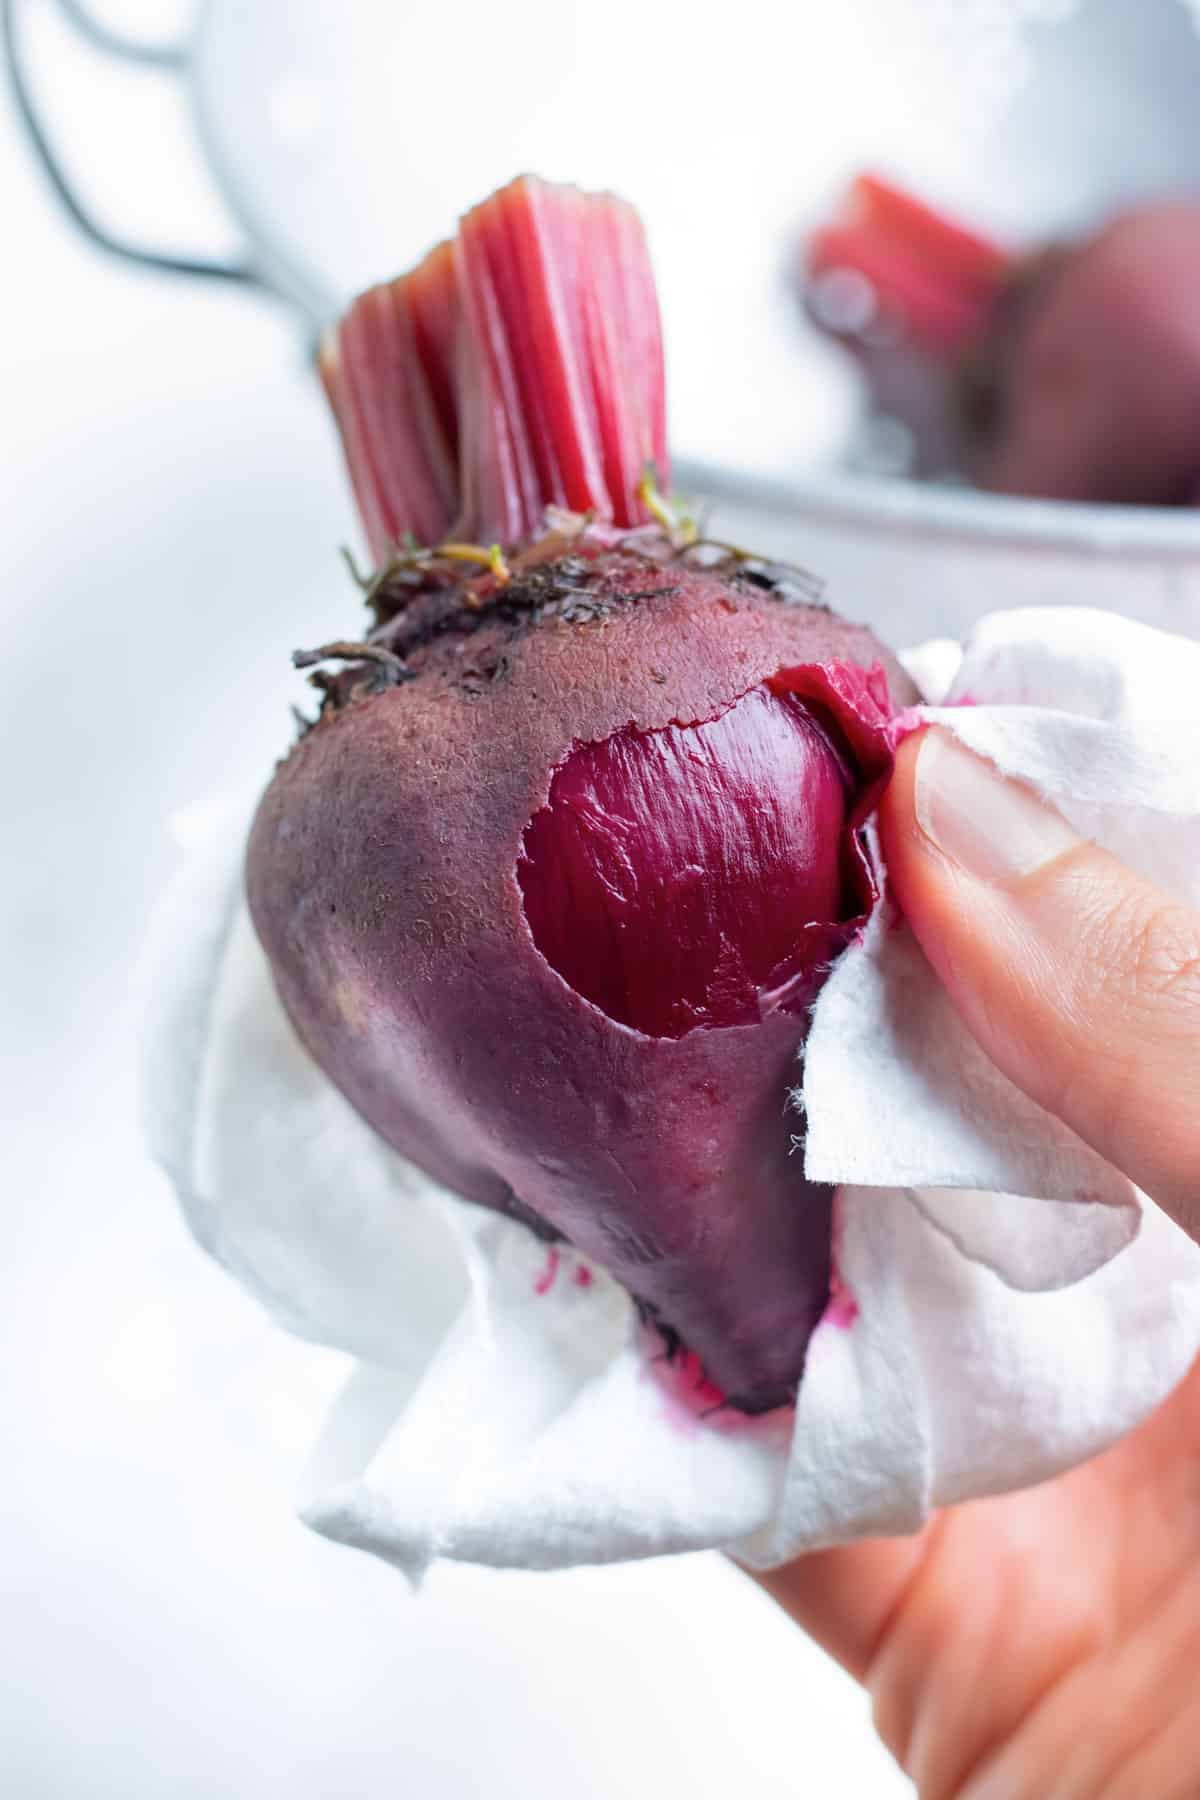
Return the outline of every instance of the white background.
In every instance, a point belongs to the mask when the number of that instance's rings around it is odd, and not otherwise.
[[[16,1800],[264,1800],[389,1795],[451,1800],[547,1797],[886,1795],[909,1791],[871,1736],[866,1700],[738,1574],[714,1558],[546,1578],[439,1568],[416,1599],[388,1568],[308,1536],[288,1511],[314,1392],[337,1379],[336,1361],[285,1341],[190,1243],[142,1146],[137,1116],[135,967],[146,919],[197,808],[267,768],[288,737],[289,648],[341,627],[352,605],[333,548],[353,531],[331,435],[289,321],[243,295],[133,273],[88,251],[54,212],[8,108],[0,114],[0,214],[4,221],[0,401],[3,470],[0,927],[4,1233],[0,1264],[0,1596],[0,1791]],[[213,229],[168,103],[91,81],[55,43],[46,75],[108,215],[189,243]]]

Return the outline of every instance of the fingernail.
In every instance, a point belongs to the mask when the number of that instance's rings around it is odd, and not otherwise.
[[[990,763],[963,747],[949,733],[933,728],[922,739],[916,764],[914,801],[917,823],[924,834],[944,856],[977,878],[1001,882],[1030,874],[1079,842],[1078,835],[1060,814],[1025,784],[1002,776]]]

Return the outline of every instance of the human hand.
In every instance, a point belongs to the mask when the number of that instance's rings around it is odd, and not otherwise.
[[[942,1511],[917,1538],[867,1541],[807,1556],[759,1578],[783,1607],[870,1689],[879,1732],[927,1800],[1195,1800],[1200,1783],[1200,1362],[1150,1421],[1099,1458],[1043,1486]],[[1017,1085],[1126,1173],[1191,1235],[1200,1240],[1200,919],[1075,833],[1053,810],[934,728],[904,743],[880,818],[890,877],[925,952],[981,1046]]]

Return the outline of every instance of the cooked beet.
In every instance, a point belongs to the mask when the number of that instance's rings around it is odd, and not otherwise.
[[[877,879],[860,830],[890,769],[889,717],[914,694],[900,667],[868,632],[798,598],[795,577],[665,526],[628,529],[554,515],[546,532],[464,564],[461,545],[395,553],[371,596],[380,622],[366,649],[331,647],[348,666],[322,675],[323,713],[275,774],[254,823],[246,867],[250,907],[288,1013],[315,1059],[384,1139],[455,1192],[571,1243],[623,1281],[670,1346],[686,1344],[734,1406],[760,1412],[792,1397],[829,1290],[831,1192],[806,1182],[795,1144],[803,1122],[788,1106],[812,999],[829,964],[872,905]],[[374,516],[401,517],[405,500],[373,484]],[[626,411],[654,424],[660,398]],[[486,538],[495,517],[481,509],[470,528]],[[555,190],[536,189],[542,218]]]
[[[1031,266],[1009,304],[1000,311],[984,354],[991,360],[995,407],[977,456],[976,475],[983,486],[1062,500],[1164,505],[1200,504],[1200,319],[1194,298],[1200,289],[1200,203],[1182,200],[1141,206],[1119,216],[1083,244],[1062,248]]]
[[[954,460],[982,487],[1035,497],[1130,504],[1193,505],[1200,503],[1200,326],[1193,299],[1200,279],[1200,202],[1184,198],[1135,205],[1083,239],[1012,254],[873,174],[854,180],[832,217],[807,238],[804,255],[810,311],[818,324],[854,350],[879,408],[905,418],[914,439],[914,472],[944,474]]]

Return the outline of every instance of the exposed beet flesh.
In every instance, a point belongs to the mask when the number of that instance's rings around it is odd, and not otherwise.
[[[798,699],[760,686],[712,721],[645,734],[628,727],[600,743],[576,746],[554,774],[548,802],[526,827],[518,873],[533,940],[566,982],[610,1017],[650,1036],[677,1038],[694,1029],[753,1023],[772,1010],[800,1011],[813,995],[826,950],[828,925],[844,917],[842,835],[848,806],[849,770],[821,727]]]
[[[572,1244],[625,1284],[670,1351],[685,1345],[732,1406],[758,1413],[792,1398],[829,1291],[832,1192],[807,1181],[795,1143],[803,1121],[789,1105],[813,996],[832,960],[871,909],[878,882],[861,830],[890,771],[890,715],[916,695],[893,657],[866,631],[797,598],[801,579],[679,529],[644,476],[646,451],[662,444],[662,366],[652,285],[637,219],[621,203],[521,181],[488,202],[413,276],[362,297],[326,348],[324,365],[366,526],[383,564],[369,595],[378,622],[367,643],[327,646],[344,667],[317,670],[323,713],[276,772],[253,825],[246,866],[249,905],[285,1007],[312,1056],[383,1139],[454,1192]],[[418,515],[460,535],[426,551],[394,542]],[[588,517],[554,512],[535,530],[529,509],[580,491],[590,494]]]

